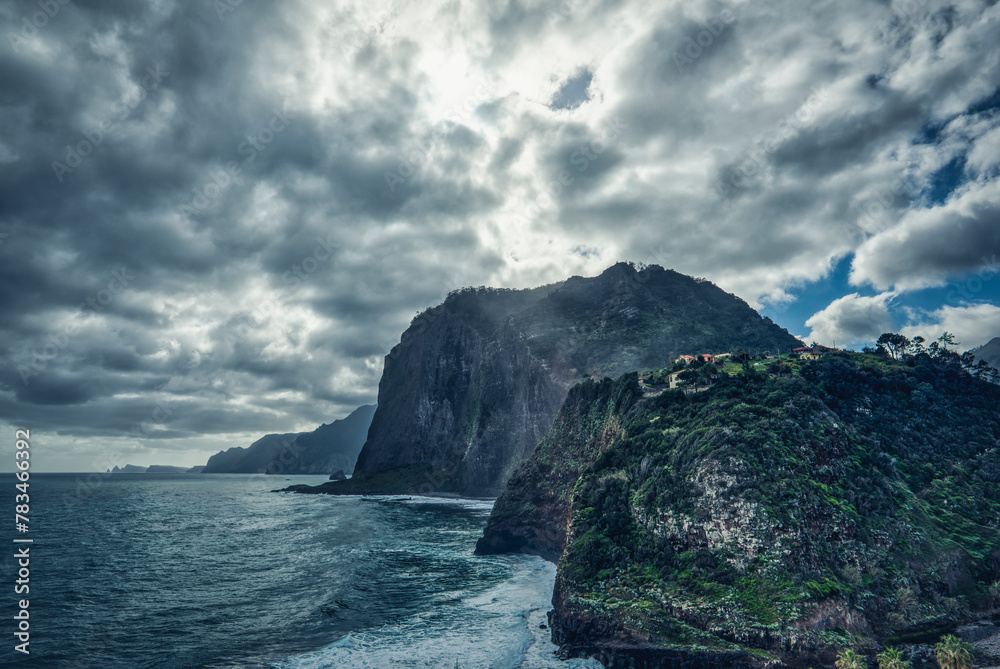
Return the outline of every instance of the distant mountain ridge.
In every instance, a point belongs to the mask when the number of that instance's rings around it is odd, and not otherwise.
[[[346,494],[374,492],[447,492],[478,496],[497,496],[516,468],[529,457],[550,427],[570,387],[581,379],[663,367],[681,354],[737,350],[785,352],[802,343],[779,326],[757,314],[746,302],[711,283],[656,266],[640,267],[619,262],[596,277],[573,277],[559,283],[528,290],[472,288],[454,292],[443,303],[418,315],[385,360],[378,405],[352,480],[325,484],[319,492]]]
[[[984,345],[970,350],[977,360],[983,360],[992,367],[1000,369],[1000,337],[995,337]]]
[[[118,473],[198,473],[202,467],[192,467],[161,465],[139,466],[137,465],[127,464],[123,467],[114,466],[116,467],[107,470],[107,473],[115,474]]]
[[[341,470],[348,472],[353,471],[357,457],[364,443],[376,406],[366,405],[355,410],[345,418],[321,426],[311,432],[276,434],[265,435],[246,448],[234,447],[211,456],[202,473],[328,474]]]
[[[116,466],[108,470],[108,473],[146,473],[148,467],[144,466],[140,466],[129,464],[122,467]]]

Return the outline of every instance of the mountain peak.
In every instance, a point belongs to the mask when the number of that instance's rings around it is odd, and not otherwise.
[[[696,351],[786,351],[802,343],[771,322],[765,321],[742,300],[709,283],[654,265],[618,262],[594,277],[572,277],[564,282],[530,290],[463,289],[450,295],[443,308],[434,307],[415,319],[386,359],[376,412],[357,466],[355,487],[384,474],[400,485],[391,492],[445,491],[476,495],[495,495],[548,431],[569,388],[585,377],[618,376],[624,372],[664,368],[680,354]]]

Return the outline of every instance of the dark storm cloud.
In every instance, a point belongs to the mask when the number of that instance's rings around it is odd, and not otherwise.
[[[781,303],[790,288],[821,278],[840,258],[853,253],[852,279],[888,291],[937,284],[980,267],[979,250],[993,251],[1000,120],[987,104],[998,76],[997,6],[986,2],[816,3],[702,1],[674,6],[577,0],[489,4],[241,3],[220,14],[212,4],[77,1],[28,31],[37,3],[17,0],[0,6],[4,43],[0,51],[0,337],[0,421],[27,421],[56,435],[63,468],[90,467],[89,450],[116,449],[147,465],[169,451],[192,460],[262,433],[307,429],[374,400],[383,358],[415,313],[465,285],[531,286],[598,271],[622,257],[653,261],[715,281],[755,303]],[[857,299],[817,306],[816,331],[858,333],[885,315],[886,301]],[[958,306],[927,318],[984,332],[994,311]],[[922,203],[920,193],[949,169],[955,173],[935,203]],[[146,423],[140,440],[127,436],[135,425]]]

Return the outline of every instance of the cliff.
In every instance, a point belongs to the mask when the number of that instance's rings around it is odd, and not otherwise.
[[[375,409],[375,405],[366,405],[358,408],[345,418],[321,426],[311,432],[266,435],[252,444],[249,448],[235,447],[219,453],[210,458],[202,473],[238,473],[301,474],[328,474],[338,470],[352,471],[368,431]]]
[[[550,435],[516,474],[496,504],[478,551],[522,550],[560,559],[551,620],[553,637],[565,656],[593,656],[609,667],[765,666],[777,661],[790,666],[831,666],[837,649],[851,645],[864,651],[953,628],[962,621],[994,612],[1000,600],[1000,389],[969,376],[956,366],[921,358],[904,364],[867,354],[835,354],[816,361],[772,368],[773,373],[726,377],[707,391],[686,395],[679,390],[641,399],[633,376],[582,385],[571,392]]]
[[[496,496],[549,430],[569,388],[582,378],[618,375],[631,370],[662,367],[684,352],[723,352],[738,349],[785,351],[801,342],[755,312],[745,302],[711,284],[656,266],[640,269],[621,262],[594,278],[573,277],[561,283],[530,290],[468,289],[451,294],[444,303],[419,315],[386,357],[374,419],[351,482],[324,486],[323,492],[448,492],[476,496]]]
[[[511,478],[504,492],[495,503],[484,537],[477,542],[476,554],[519,552],[539,555],[553,562],[557,561],[564,548],[566,524],[570,510],[570,493],[581,476],[623,431],[623,420],[642,395],[635,374],[627,374],[616,381],[606,378],[599,382],[588,379],[571,389],[550,431],[538,446],[534,454]]]

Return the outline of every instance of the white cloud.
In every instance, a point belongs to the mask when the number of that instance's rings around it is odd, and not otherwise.
[[[895,331],[896,323],[889,310],[891,300],[896,297],[896,293],[888,292],[873,296],[862,296],[857,293],[844,296],[833,301],[827,307],[811,316],[806,322],[806,326],[812,328],[808,339],[826,345],[846,346],[862,342],[870,342],[876,340],[882,333]]]
[[[916,209],[908,211],[895,226],[866,240],[857,251],[852,267],[851,282],[855,284],[870,284],[881,290],[889,289],[908,290],[944,285],[950,276],[974,270],[989,262],[1000,249],[1000,181],[969,184],[943,205],[927,209]]]
[[[946,331],[955,335],[962,351],[980,346],[1000,335],[1000,307],[990,304],[957,306],[947,305],[923,315],[922,317],[902,328],[901,333],[911,338],[918,335],[922,336],[929,340],[935,339]]]

